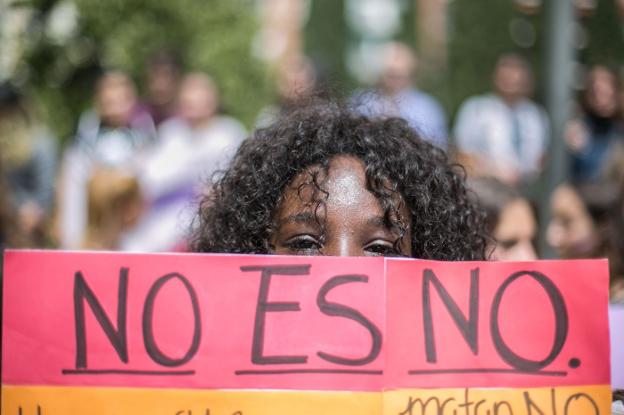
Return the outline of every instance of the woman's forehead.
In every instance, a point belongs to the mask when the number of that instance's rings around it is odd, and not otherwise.
[[[284,203],[312,203],[321,200],[329,199],[333,202],[345,204],[351,203],[360,196],[363,191],[371,193],[366,189],[365,165],[361,160],[353,156],[342,156],[336,156],[330,160],[326,169],[317,164],[308,167],[297,175],[284,191]]]
[[[347,155],[340,155],[331,159],[325,169],[319,165],[314,165],[299,173],[283,193],[282,201],[275,215],[283,217],[296,214],[305,210],[324,214],[334,212],[339,215],[356,215],[363,217],[370,213],[376,216],[384,216],[384,211],[381,200],[367,186],[366,167],[363,161],[355,156]],[[401,194],[394,192],[391,197],[394,201],[394,206],[402,206],[402,217],[409,217]],[[323,212],[317,212],[321,204]],[[388,183],[385,187],[392,188]]]

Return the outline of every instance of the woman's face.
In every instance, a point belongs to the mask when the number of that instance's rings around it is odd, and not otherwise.
[[[130,121],[137,102],[136,92],[133,83],[125,74],[108,74],[100,83],[97,92],[96,100],[98,111],[102,120],[112,127],[122,127],[127,125]]]
[[[596,115],[607,118],[615,115],[618,109],[618,99],[617,80],[611,72],[605,68],[599,66],[592,69],[589,75],[589,84],[586,92],[588,103]]]
[[[492,255],[492,259],[496,260],[517,261],[527,261],[536,260],[537,256],[533,244],[533,239],[535,238],[537,227],[531,207],[526,200],[520,198],[513,201],[505,206],[501,213],[497,226],[494,230],[493,235],[497,243]]]
[[[558,253],[562,258],[581,258],[586,257],[592,253],[595,247],[597,239],[595,225],[582,200],[571,187],[565,185],[557,188],[553,195],[551,200],[552,218],[547,229],[547,241]]]
[[[400,255],[411,256],[411,221],[409,212],[403,203],[400,213],[406,231],[396,250],[395,243],[400,236],[397,231],[385,226],[384,212],[379,201],[366,187],[364,165],[359,159],[349,156],[338,156],[331,160],[326,175],[321,169],[313,167],[298,175],[286,189],[275,217],[276,228],[271,239],[274,254],[297,255],[363,256],[387,256]],[[318,173],[316,180],[324,190],[319,192],[312,180],[314,172]],[[400,203],[398,194],[395,203]]]
[[[192,74],[186,76],[180,87],[178,98],[178,109],[179,115],[193,126],[198,126],[212,117],[217,112],[218,106],[218,97],[217,92],[211,80],[207,76],[200,74]]]

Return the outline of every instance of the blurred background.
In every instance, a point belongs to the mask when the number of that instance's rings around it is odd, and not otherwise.
[[[609,258],[611,303],[624,302],[624,0],[0,0],[0,253],[6,248],[98,249],[148,252],[185,251],[199,197],[210,190],[210,179],[226,166],[242,141],[312,95],[337,95],[363,115],[403,117],[420,135],[465,167],[473,196],[486,210],[492,260],[532,260],[544,258]],[[623,325],[612,316],[612,333],[621,332]],[[613,357],[613,374],[622,373],[621,361]],[[614,380],[614,387],[622,387],[621,378]]]
[[[624,299],[624,89],[624,0],[175,0],[0,0],[0,246],[149,251],[183,251],[197,196],[206,190],[206,179],[225,166],[242,140],[255,128],[264,126],[315,90],[340,95],[363,114],[403,117],[428,140],[466,167],[474,194],[486,209],[493,237],[492,259],[511,259],[607,257],[611,259],[613,301]]]
[[[307,55],[324,77],[346,90],[374,83],[381,69],[380,50],[388,41],[399,40],[413,48],[419,59],[417,85],[436,96],[452,116],[466,97],[488,90],[492,86],[490,73],[496,60],[502,53],[517,51],[526,57],[535,71],[535,96],[540,101],[544,101],[546,52],[548,37],[548,2],[543,0],[509,0],[492,2],[485,0],[236,0],[184,0],[174,5],[169,2],[132,0],[103,2],[92,0],[42,0],[38,1],[0,0],[0,79],[27,91],[46,121],[64,143],[73,135],[80,112],[89,105],[95,80],[104,69],[115,68],[128,72],[143,93],[146,89],[147,59],[159,50],[173,53],[186,70],[206,70],[217,82],[222,93],[223,106],[247,125],[252,125],[259,110],[276,96],[275,71],[277,65],[300,53]],[[596,63],[617,66],[624,60],[624,39],[623,34],[624,2],[619,0],[574,0],[575,15],[570,40],[575,54],[575,88],[581,89],[586,66]]]

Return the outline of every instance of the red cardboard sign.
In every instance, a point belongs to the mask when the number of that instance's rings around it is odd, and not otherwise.
[[[606,261],[540,261],[531,263],[394,261],[388,262],[387,322],[386,365],[393,387],[464,387],[468,385],[487,387],[509,386],[513,387],[596,384],[609,383],[608,355],[609,347],[607,320],[608,304],[608,275]]]
[[[272,389],[369,391],[398,388],[530,387],[600,385],[609,384],[608,277],[606,261],[542,261],[530,263],[442,262],[398,259],[171,254],[165,255],[16,251],[5,254],[2,384],[8,385],[125,386],[218,389]]]

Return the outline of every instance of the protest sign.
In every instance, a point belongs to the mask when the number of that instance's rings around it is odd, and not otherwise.
[[[608,414],[610,409],[607,266],[605,261],[540,261],[531,263],[447,262],[378,258],[344,258],[232,255],[81,253],[33,251],[15,251],[5,254],[2,366],[2,414],[11,414],[247,414],[448,414]]]

